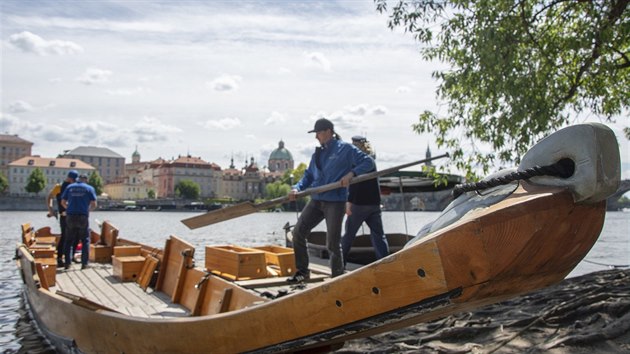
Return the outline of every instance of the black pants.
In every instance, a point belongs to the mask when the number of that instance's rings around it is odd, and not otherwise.
[[[87,215],[66,215],[66,239],[64,242],[64,246],[65,266],[69,267],[72,261],[72,252],[75,244],[84,239],[88,231],[89,224],[89,220]],[[85,251],[89,252],[89,247]]]

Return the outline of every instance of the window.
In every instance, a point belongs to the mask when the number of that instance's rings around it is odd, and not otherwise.
[[[27,164],[30,166],[34,165],[34,160],[33,159],[29,159]]]
[[[70,163],[70,167],[75,167],[76,166],[76,162],[75,161],[71,161]]]
[[[56,161],[55,160],[51,160],[49,164],[50,167],[55,166]]]

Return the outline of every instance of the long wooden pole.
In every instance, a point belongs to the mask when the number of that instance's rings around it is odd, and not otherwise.
[[[255,204],[250,202],[246,202],[223,208],[185,219],[181,220],[189,229],[194,229],[246,215],[284,203],[290,200],[288,195],[286,196]],[[357,176],[351,179],[350,184],[359,183],[371,179],[387,175],[407,167],[416,165],[445,157],[449,157],[448,153],[404,164],[373,172]],[[296,194],[296,198],[304,197],[309,195],[321,193],[343,187],[340,181],[317,187],[307,189]]]

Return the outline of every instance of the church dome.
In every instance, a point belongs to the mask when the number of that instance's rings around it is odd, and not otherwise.
[[[278,148],[272,151],[269,158],[271,160],[293,160],[292,154],[284,146],[284,142],[280,140]]]
[[[270,155],[269,160],[268,167],[270,171],[274,172],[276,171],[281,172],[293,168],[293,158],[291,152],[285,148],[283,140],[281,140],[278,145],[278,148],[272,151]]]

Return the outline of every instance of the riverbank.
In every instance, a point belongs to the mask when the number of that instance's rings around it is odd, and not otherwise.
[[[487,306],[471,312],[465,312],[428,323],[414,326],[388,333],[348,342],[335,353],[351,354],[358,353],[530,353],[572,354],[577,353],[630,353],[630,268],[601,271],[567,279],[554,286],[526,294],[511,300]]]

